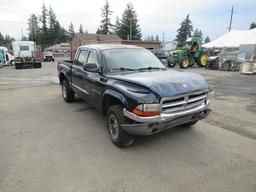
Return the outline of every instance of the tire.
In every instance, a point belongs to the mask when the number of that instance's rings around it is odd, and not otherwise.
[[[23,63],[17,63],[16,61],[15,65],[15,69],[23,69]]]
[[[198,66],[201,67],[206,67],[208,62],[208,55],[206,53],[202,53],[199,57],[197,61]]]
[[[74,93],[69,86],[68,82],[67,80],[63,80],[62,85],[62,96],[65,102],[70,103],[74,101],[75,97]]]
[[[123,113],[122,107],[119,105],[113,105],[109,107],[107,114],[107,125],[109,136],[113,144],[120,148],[128,147],[128,146],[132,145],[134,141],[134,137],[130,135],[123,130],[120,125],[127,123],[127,120]]]
[[[34,64],[34,68],[41,68],[42,67],[41,62],[35,62]]]
[[[180,64],[180,68],[185,69],[189,67],[190,65],[189,59],[187,58],[183,58],[180,63],[179,66]]]
[[[177,65],[176,64],[174,59],[169,57],[167,60],[168,66],[169,67],[173,68]]]
[[[188,128],[193,126],[194,125],[199,121],[197,120],[193,121],[192,121],[188,123],[186,123],[180,126],[184,127],[188,127]]]

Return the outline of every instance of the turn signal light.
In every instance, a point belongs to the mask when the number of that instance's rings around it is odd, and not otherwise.
[[[160,115],[160,112],[158,111],[142,111],[138,109],[135,108],[132,112],[137,115],[140,116],[144,117],[155,116]]]
[[[139,116],[146,117],[155,116],[160,115],[160,111],[159,108],[160,108],[159,104],[141,104],[139,105],[135,108],[134,108],[132,112],[137,115]]]

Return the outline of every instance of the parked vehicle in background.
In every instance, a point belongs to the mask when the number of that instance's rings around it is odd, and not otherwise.
[[[111,141],[118,147],[125,147],[131,145],[134,140],[134,135],[150,135],[155,134],[172,127],[180,125],[186,127],[191,126],[207,116],[209,112],[209,98],[214,89],[198,74],[167,70],[161,62],[148,50],[134,46],[112,44],[97,44],[79,47],[76,53],[73,61],[62,61],[58,63],[58,69],[59,79],[62,89],[62,95],[64,100],[68,103],[73,102],[76,94],[85,100],[100,111],[107,116],[107,127]]]
[[[0,61],[1,61],[3,65],[13,65],[15,60],[14,56],[12,55],[8,52],[8,48],[0,46]]]
[[[166,62],[168,67],[175,67],[176,64],[174,64],[176,63],[171,61],[172,57],[171,58],[172,54],[170,50],[169,50],[153,49],[155,50],[151,50],[151,51],[157,58],[161,60],[161,62]]]
[[[35,58],[36,46],[35,42],[31,41],[13,41],[12,44],[13,53],[15,58],[15,67],[16,69],[31,68],[41,68],[41,62]]]
[[[200,67],[204,67],[207,65],[208,59],[208,54],[204,52],[201,45],[202,39],[199,37],[194,37],[187,39],[187,40],[184,47],[183,48],[172,52],[172,57],[171,62],[175,64],[179,64],[180,68],[187,68],[194,65],[195,63]]]
[[[44,61],[45,62],[52,62],[50,61],[54,62],[55,61],[53,53],[49,51],[45,51],[44,53],[43,51]]]

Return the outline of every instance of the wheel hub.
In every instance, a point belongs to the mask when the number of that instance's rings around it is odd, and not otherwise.
[[[119,134],[119,127],[117,119],[115,116],[116,115],[111,114],[109,117],[108,124],[110,134],[113,139],[117,139]]]
[[[65,86],[62,86],[62,93],[64,98],[68,97],[67,96],[67,91]]]
[[[204,54],[201,58],[201,63],[202,65],[206,65],[207,61],[208,61],[208,57],[205,55]]]

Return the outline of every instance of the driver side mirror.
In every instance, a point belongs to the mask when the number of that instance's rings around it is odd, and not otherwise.
[[[88,63],[84,65],[83,68],[85,71],[94,72],[98,72],[99,70],[99,68],[97,64],[93,63]]]

